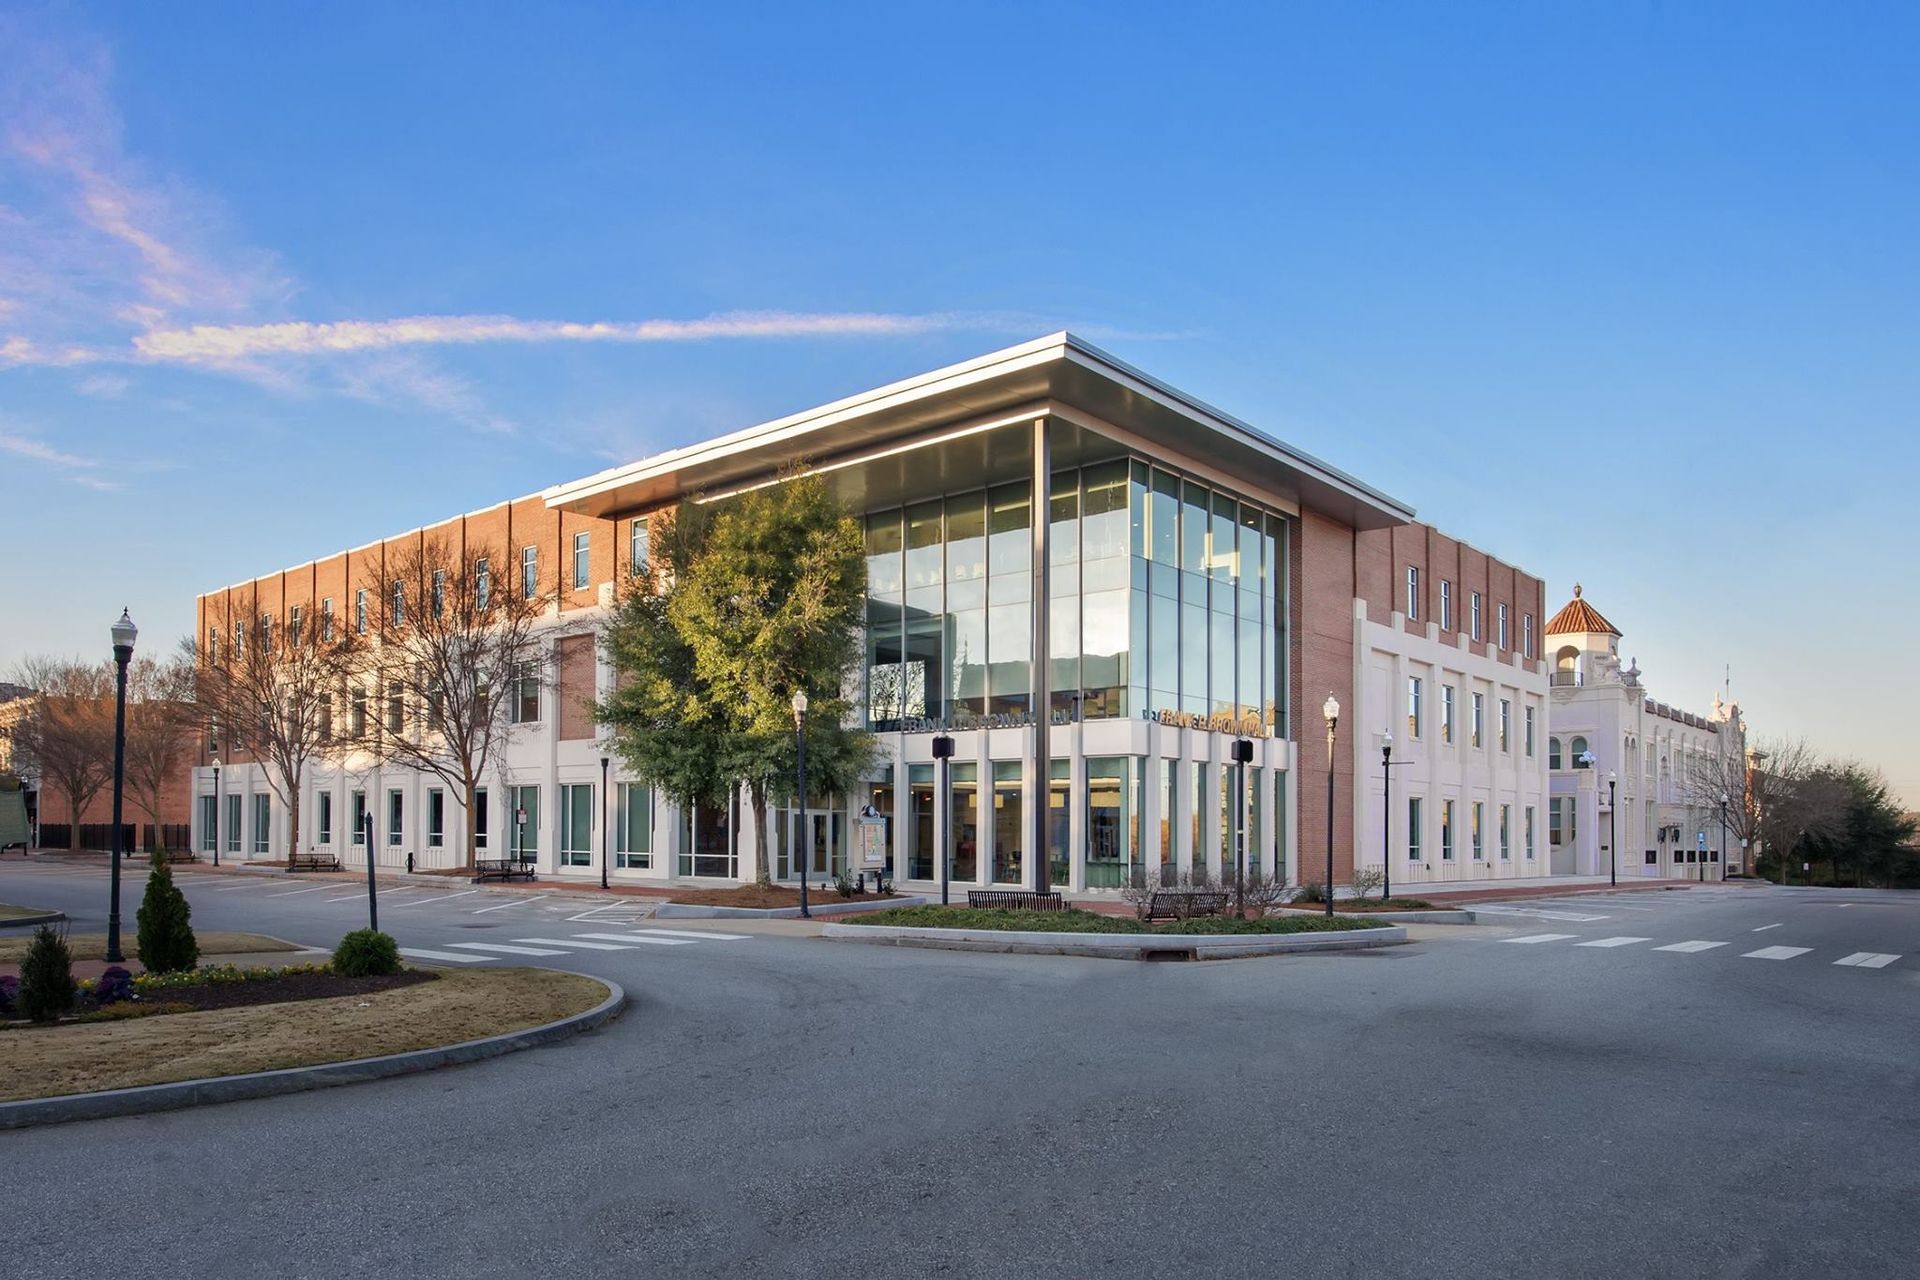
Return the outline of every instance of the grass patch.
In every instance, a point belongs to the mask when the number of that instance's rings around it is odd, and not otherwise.
[[[12,920],[33,918],[49,914],[48,909],[21,906],[0,902],[0,923]]]
[[[536,1026],[592,1008],[606,997],[602,984],[576,975],[533,968],[450,972],[431,982],[376,993],[40,1029],[13,1028],[0,1035],[0,1101],[129,1087],[316,1064],[429,1048]]]
[[[1103,934],[1287,934],[1363,928],[1382,924],[1369,918],[1347,915],[1330,922],[1323,917],[1284,915],[1245,920],[1216,916],[1146,925],[1134,918],[1113,916],[1080,910],[1042,911],[924,905],[881,910],[847,918],[845,922],[858,925]]]
[[[294,944],[259,934],[236,932],[205,931],[196,934],[201,955],[238,954],[294,951],[301,949]],[[105,934],[76,934],[66,938],[73,960],[105,960]],[[31,936],[0,937],[0,965],[19,964],[31,942]],[[137,952],[135,930],[123,926],[122,953],[132,958]]]

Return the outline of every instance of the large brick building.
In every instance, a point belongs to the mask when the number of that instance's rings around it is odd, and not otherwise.
[[[815,875],[848,865],[858,815],[870,804],[885,824],[884,848],[902,885],[932,885],[942,842],[950,878],[961,884],[1032,884],[1035,848],[1047,849],[1053,880],[1077,892],[1113,888],[1134,870],[1218,871],[1241,828],[1251,863],[1301,878],[1300,852],[1325,846],[1327,758],[1321,704],[1330,692],[1351,709],[1333,769],[1336,877],[1349,875],[1354,850],[1356,737],[1381,727],[1356,713],[1366,646],[1356,610],[1386,626],[1401,560],[1474,594],[1532,633],[1539,582],[1411,522],[1411,508],[1066,334],[1057,334],[207,594],[197,601],[199,633],[214,647],[264,619],[353,628],[374,610],[394,559],[422,537],[450,540],[469,563],[486,546],[493,580],[557,599],[540,626],[556,678],[525,709],[525,726],[471,816],[491,852],[520,852],[546,875],[646,880],[749,879],[755,871],[751,809],[737,802],[677,813],[612,766],[612,796],[600,795],[602,750],[587,706],[611,681],[595,639],[619,580],[645,552],[649,517],[692,494],[711,500],[774,480],[798,461],[817,469],[865,525],[869,603],[861,711],[885,752],[857,794],[816,798],[803,815],[776,811],[769,842],[775,878],[797,878],[793,826]],[[469,819],[433,778],[342,757],[307,780],[302,843],[359,858],[357,814],[376,814],[378,859],[451,865]],[[227,761],[222,833],[234,853],[282,851],[285,817],[255,768]],[[1515,635],[1450,642],[1518,687],[1537,664]],[[1236,813],[1232,742],[1252,742],[1245,808]],[[933,765],[932,740],[947,734],[956,746],[944,786]],[[201,768],[196,823],[211,828],[212,775]],[[1036,476],[1048,489],[1047,518],[1034,525]]]

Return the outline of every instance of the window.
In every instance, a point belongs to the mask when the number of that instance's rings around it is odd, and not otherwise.
[[[1535,807],[1527,806],[1524,811],[1524,853],[1526,859],[1532,860],[1536,857],[1535,825]]]
[[[534,599],[538,592],[538,551],[536,546],[529,545],[523,548],[521,570],[521,582],[523,597],[528,600]]]
[[[355,602],[355,633],[363,636],[367,634],[368,626],[368,593],[366,589],[360,589],[356,591]]]
[[[1441,813],[1441,855],[1443,860],[1453,860],[1455,851],[1454,838],[1454,801],[1450,799],[1442,800]]]
[[[219,633],[217,627],[211,624],[208,628],[207,641],[207,654],[209,663],[219,663]]]
[[[1562,770],[1562,752],[1560,740],[1556,737],[1549,737],[1549,770]]]
[[[592,865],[593,789],[592,784],[562,784],[559,789],[559,865],[584,867]]]
[[[640,783],[617,783],[616,800],[616,866],[630,869],[648,869],[652,867],[651,835],[653,815],[653,801],[651,789]]]
[[[538,678],[523,671],[515,683],[512,718],[513,723],[534,723],[540,720],[540,691]]]
[[[236,654],[243,654],[246,646],[246,626],[244,621],[236,619],[233,625],[233,648]]]
[[[439,848],[444,846],[445,796],[443,788],[428,788],[426,799],[427,845],[431,848]]]
[[[474,572],[475,576],[474,596],[476,609],[482,613],[490,607],[490,567],[487,557],[481,557],[476,560]]]
[[[1442,631],[1449,631],[1453,629],[1452,589],[1450,580],[1441,579],[1439,586],[1439,626]]]
[[[269,853],[271,829],[271,796],[265,793],[258,793],[253,796],[253,817],[252,850],[255,855],[263,855]]]
[[[636,575],[646,574],[650,556],[650,537],[647,517],[638,517],[632,521],[630,531],[630,571]]]
[[[1645,865],[1653,866],[1658,864],[1658,856],[1657,851],[1653,849],[1645,850],[1644,861]]]
[[[225,820],[225,838],[228,852],[236,854],[242,852],[243,842],[242,820],[243,800],[241,793],[228,793]]]
[[[1523,619],[1523,655],[1529,658],[1534,657],[1534,620],[1532,614],[1524,614]]]
[[[1503,698],[1499,702],[1498,741],[1500,751],[1505,753],[1510,751],[1511,722],[1511,701]]]
[[[357,688],[352,691],[350,707],[350,736],[355,739],[363,738],[367,730],[368,702],[366,690]]]
[[[1418,861],[1422,858],[1423,801],[1421,797],[1408,797],[1408,856],[1410,861]]]
[[[397,579],[392,583],[391,598],[391,620],[394,625],[404,625],[406,618],[406,604],[405,585],[403,581]]]
[[[1502,861],[1511,861],[1510,822],[1511,805],[1502,804],[1499,809],[1499,856]]]
[[[1472,858],[1477,861],[1484,859],[1483,826],[1483,803],[1475,801],[1471,806],[1471,838]]]
[[[262,613],[260,620],[260,642],[264,647],[271,648],[273,641],[273,615],[269,613]]]
[[[351,842],[356,847],[366,845],[368,814],[366,793],[360,789],[351,793],[350,812],[352,821]]]
[[[485,851],[488,847],[489,812],[488,793],[486,787],[476,787],[474,793],[470,821],[476,852]]]
[[[1455,710],[1455,688],[1450,685],[1443,685],[1441,689],[1442,698],[1441,709],[1442,714],[1441,727],[1441,742],[1450,745],[1454,740]]]
[[[1561,801],[1557,796],[1549,800],[1549,831],[1550,845],[1559,846],[1566,842],[1567,835],[1563,828]]]
[[[1417,566],[1408,565],[1406,575],[1406,616],[1410,621],[1419,619],[1420,571]]]
[[[1423,715],[1422,702],[1422,680],[1418,677],[1408,677],[1408,729],[1410,738],[1417,739],[1421,736]]]
[[[1577,736],[1572,739],[1569,749],[1570,760],[1569,767],[1575,769],[1584,769],[1590,767],[1590,763],[1583,758],[1589,754],[1588,740],[1582,736]]]
[[[1476,641],[1481,640],[1481,617],[1482,601],[1481,592],[1475,591],[1470,594],[1470,638]]]
[[[1523,710],[1524,728],[1524,753],[1527,758],[1532,759],[1535,753],[1535,710],[1531,705]]]
[[[303,630],[304,610],[303,606],[294,606],[289,609],[288,632],[288,639],[290,644],[297,647],[303,642]]]
[[[404,793],[399,789],[390,789],[387,794],[387,845],[398,846],[402,844],[404,836]]]
[[[534,861],[537,857],[541,821],[540,806],[541,794],[538,785],[509,787],[508,794],[512,808],[508,816],[511,844],[514,856],[521,861]]]
[[[573,540],[573,589],[584,590],[590,585],[590,535],[586,532],[575,533]]]
[[[216,796],[208,794],[199,797],[200,824],[200,833],[199,852],[211,854],[215,852],[215,829],[218,819],[218,805]]]
[[[332,741],[333,734],[332,715],[332,697],[330,693],[321,693],[317,705],[317,725],[319,738],[323,743]]]
[[[386,704],[386,727],[388,731],[397,735],[404,731],[405,723],[405,688],[399,684],[390,684],[387,691]]]
[[[332,803],[333,797],[331,793],[323,791],[316,794],[317,813],[316,830],[317,843],[324,846],[332,844]]]
[[[430,601],[432,617],[436,620],[443,619],[445,611],[445,595],[446,577],[444,569],[434,569],[431,579]]]
[[[1496,638],[1497,646],[1501,649],[1509,648],[1508,605],[1503,602],[1497,605],[1497,627]]]
[[[333,643],[334,636],[333,599],[329,597],[322,600],[320,631],[320,638],[323,643]]]
[[[1484,718],[1484,694],[1475,691],[1472,695],[1471,710],[1471,745],[1475,750],[1483,748]]]

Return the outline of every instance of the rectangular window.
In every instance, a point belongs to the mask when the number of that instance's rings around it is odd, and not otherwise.
[[[537,677],[523,673],[516,679],[512,710],[513,723],[537,723],[540,718],[540,694],[539,681]]]
[[[630,869],[648,869],[652,867],[651,835],[653,815],[653,801],[651,789],[642,784],[627,782],[617,784],[616,799],[616,866]]]
[[[1471,834],[1472,858],[1477,861],[1484,859],[1483,803],[1475,801],[1471,806]]]
[[[1422,680],[1418,677],[1408,677],[1408,709],[1407,713],[1409,737],[1416,740],[1421,737],[1423,716],[1422,699]]]
[[[1499,648],[1503,650],[1509,648],[1508,608],[1507,604],[1503,602],[1497,605],[1497,630],[1496,641]]]
[[[1527,758],[1533,758],[1535,754],[1535,710],[1531,705],[1523,709],[1524,725],[1524,753]]]
[[[1523,653],[1525,657],[1531,658],[1534,654],[1534,620],[1532,614],[1525,614],[1523,618]]]
[[[1481,618],[1482,599],[1480,591],[1471,592],[1470,601],[1470,638],[1476,641],[1481,640]]]
[[[1471,746],[1475,749],[1480,749],[1483,745],[1484,717],[1484,694],[1475,691],[1472,695],[1471,714]]]
[[[246,646],[246,625],[244,620],[236,619],[234,623],[233,647],[236,654],[244,654]]]
[[[559,811],[560,824],[559,841],[559,865],[584,867],[592,865],[594,787],[590,784],[560,784]]]
[[[333,601],[331,597],[322,599],[321,622],[321,642],[330,644],[334,641]]]
[[[352,691],[350,707],[350,736],[355,739],[363,738],[367,730],[368,702],[366,690],[357,688]]]
[[[303,642],[304,607],[295,605],[289,609],[288,638],[290,644],[297,647]]]
[[[366,845],[368,817],[366,792],[357,790],[351,793],[350,811],[352,822],[351,843],[357,847]]]
[[[521,861],[533,861],[537,860],[541,816],[540,812],[541,792],[537,785],[509,787],[508,794],[511,809],[508,816],[510,846],[514,857]]]
[[[388,793],[387,816],[387,842],[389,846],[397,846],[403,843],[404,835],[404,793],[399,789],[390,789]]]
[[[1453,627],[1452,590],[1450,581],[1442,579],[1439,584],[1439,626],[1442,631],[1450,631]]]
[[[1499,809],[1499,856],[1502,861],[1511,861],[1511,855],[1510,826],[1511,806],[1503,803]]]
[[[1656,866],[1658,862],[1658,855],[1656,850],[1650,849],[1645,851],[1644,858],[1644,864],[1650,866]]]
[[[213,795],[204,795],[199,798],[200,820],[200,836],[199,851],[210,854],[215,853],[215,829],[218,818],[218,807],[217,798]]]
[[[440,788],[430,788],[426,795],[427,845],[431,848],[439,848],[444,846],[445,792]]]
[[[271,798],[269,794],[261,793],[253,796],[253,837],[252,846],[254,855],[263,855],[269,852],[271,829]]]
[[[1527,806],[1524,811],[1524,853],[1527,860],[1535,859],[1535,807]]]
[[[590,535],[586,531],[574,534],[572,546],[573,550],[573,589],[584,590],[590,585]]]
[[[1556,797],[1549,800],[1549,838],[1552,845],[1559,846],[1565,843],[1566,837],[1562,823],[1562,812],[1560,799]]]
[[[1406,603],[1405,614],[1410,621],[1419,619],[1420,585],[1420,571],[1417,566],[1409,565],[1406,572]]]
[[[474,579],[474,597],[476,610],[483,612],[489,608],[491,584],[489,560],[485,557],[480,557],[475,560]]]
[[[1455,732],[1455,688],[1449,684],[1441,687],[1442,701],[1441,740],[1443,744],[1453,744]]]
[[[1410,861],[1420,861],[1422,856],[1423,800],[1419,797],[1408,797],[1407,807],[1408,833],[1407,839],[1408,855]]]
[[[242,829],[243,805],[242,795],[238,793],[229,793],[227,799],[224,834],[228,852],[236,854],[242,852],[244,837]]]
[[[1510,752],[1511,720],[1511,701],[1503,698],[1499,702],[1498,740],[1500,752]]]
[[[332,793],[323,791],[316,794],[316,807],[317,811],[316,828],[317,844],[330,847],[333,841],[333,832]]]
[[[1454,801],[1450,799],[1442,800],[1441,813],[1441,855],[1443,860],[1452,861],[1455,855],[1454,830]]]
[[[208,628],[207,641],[207,653],[208,661],[212,663],[219,663],[219,633],[216,626],[210,624]]]
[[[392,584],[391,593],[391,621],[395,626],[404,625],[406,618],[406,598],[404,581],[396,579]]]
[[[445,611],[445,599],[446,577],[444,569],[434,569],[431,578],[430,601],[432,617],[436,620],[443,619]]]
[[[538,548],[530,545],[523,547],[521,569],[521,584],[524,599],[531,600],[538,595]]]
[[[649,526],[647,517],[637,517],[632,522],[630,532],[630,571],[636,575],[643,575],[647,572],[650,556]]]
[[[386,727],[388,731],[397,735],[404,731],[405,721],[405,687],[398,684],[390,684],[387,691],[386,702]]]
[[[357,589],[355,599],[355,633],[364,636],[368,630],[368,593],[366,589]]]

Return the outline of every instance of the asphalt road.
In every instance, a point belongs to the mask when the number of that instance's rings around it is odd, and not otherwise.
[[[1913,1007],[1920,990],[1920,898],[1867,892],[1709,887],[1501,904],[1498,926],[1418,929],[1415,944],[1382,952],[1175,964],[965,954],[836,944],[781,926],[684,923],[638,943],[652,923],[558,896],[465,894],[461,885],[393,895],[381,921],[414,951],[509,945],[561,954],[501,958],[601,974],[627,986],[632,1009],[602,1034],[432,1075],[263,1101],[0,1135],[8,1192],[7,1259],[32,1276],[920,1276],[1902,1276],[1916,1273],[1919,1111]],[[347,876],[337,891],[291,876],[249,883],[182,872],[200,928],[250,928],[324,946],[365,919]],[[64,907],[94,928],[104,905],[104,881],[83,871],[0,865],[0,900]]]

